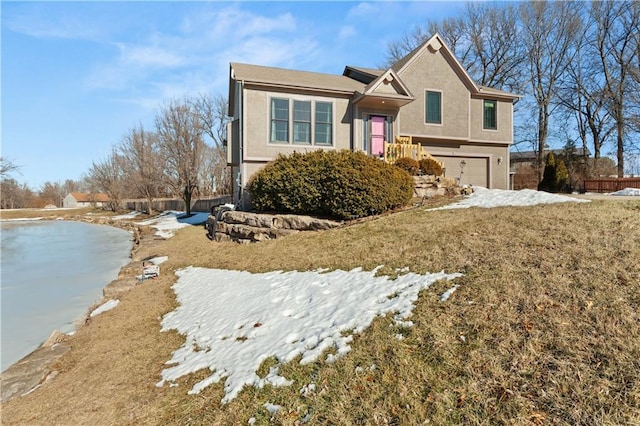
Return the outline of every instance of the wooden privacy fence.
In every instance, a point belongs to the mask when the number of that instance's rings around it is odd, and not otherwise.
[[[191,210],[195,212],[211,212],[212,208],[227,203],[232,203],[232,196],[228,195],[229,196],[223,196],[211,198],[203,198],[192,201]],[[160,211],[172,210],[177,211],[186,211],[183,199],[172,199],[162,198],[153,200],[153,210],[157,212]],[[122,201],[122,203],[126,209],[137,211],[147,211],[147,203],[146,199],[128,199]]]
[[[640,177],[635,177],[633,178],[611,178],[589,179],[584,180],[584,188],[585,192],[596,192],[600,193],[613,192],[625,189],[626,188],[640,188]]]

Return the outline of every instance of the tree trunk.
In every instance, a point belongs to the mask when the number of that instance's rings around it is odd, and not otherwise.
[[[624,178],[624,123],[622,119],[617,121],[617,170],[618,178]]]
[[[191,203],[192,193],[191,184],[186,184],[185,187],[183,194],[183,199],[185,203],[185,208],[186,214],[187,216],[191,216]]]

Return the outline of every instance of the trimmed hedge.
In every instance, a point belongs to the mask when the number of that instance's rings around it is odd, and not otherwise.
[[[286,213],[303,214],[341,219],[350,219],[374,215],[408,204],[413,196],[414,183],[410,175],[399,168],[368,156],[361,152],[344,151],[315,151],[308,153],[294,153],[288,156],[281,155],[254,175],[248,185],[254,207],[260,212],[271,211]]]

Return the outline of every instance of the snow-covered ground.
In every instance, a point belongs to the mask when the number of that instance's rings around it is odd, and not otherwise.
[[[212,374],[194,386],[188,393],[198,393],[204,388],[226,377],[224,403],[233,400],[245,385],[262,387],[266,384],[277,386],[293,384],[279,373],[279,365],[300,357],[300,363],[313,362],[327,349],[326,363],[348,354],[353,336],[367,328],[376,316],[394,313],[397,324],[402,327],[411,327],[410,316],[419,291],[428,287],[438,280],[453,280],[462,275],[458,273],[413,274],[403,269],[397,279],[392,280],[385,276],[376,276],[376,272],[357,269],[346,271],[273,272],[254,274],[244,271],[233,271],[190,267],[177,272],[179,279],[173,287],[180,306],[162,319],[162,331],[175,330],[185,336],[185,344],[174,353],[157,386],[175,382],[179,378],[207,367]],[[510,191],[475,188],[475,192],[461,201],[442,208],[453,208],[514,206],[587,201],[560,195],[528,190]],[[274,356],[279,363],[264,378],[259,377],[256,372],[263,361]],[[161,221],[160,230],[175,229],[178,223],[174,213]],[[444,304],[459,287],[453,285],[438,297]],[[303,389],[310,384],[297,383]]]
[[[112,219],[115,220],[120,220],[133,219],[139,215],[143,214],[142,213],[137,211],[132,211],[130,212],[125,214],[112,216]]]
[[[413,324],[408,320],[419,292],[439,280],[452,280],[463,275],[459,273],[447,274],[443,272],[423,275],[406,273],[393,280],[385,276],[376,276],[376,270],[285,272],[280,271],[257,274],[246,272],[189,267],[177,272],[179,279],[173,287],[180,305],[176,310],[165,315],[162,321],[162,331],[175,330],[186,336],[185,344],[175,352],[168,364],[173,365],[163,371],[159,386],[207,367],[213,373],[188,391],[194,394],[226,377],[224,402],[230,401],[247,385],[261,387],[267,384],[278,386],[293,384],[279,374],[279,364],[272,368],[265,378],[260,378],[255,372],[266,358],[275,357],[279,363],[290,362],[300,355],[302,364],[315,361],[326,349],[335,349],[326,357],[325,362],[332,362],[348,353],[353,336],[367,328],[376,316],[394,313],[397,324],[406,327]]]
[[[569,202],[589,202],[589,200],[579,199],[563,195],[555,194],[527,189],[516,191],[511,190],[489,189],[481,187],[473,187],[474,192],[459,202],[440,207],[432,210],[457,209],[475,207],[488,208],[510,206],[529,206],[541,204],[549,204]]]
[[[611,193],[608,195],[619,196],[639,196],[640,198],[640,188],[625,188],[625,189]]]
[[[166,239],[170,238],[174,235],[174,231],[190,225],[195,225],[205,223],[210,213],[195,213],[191,216],[187,218],[182,217],[185,212],[171,211],[165,211],[159,215],[141,222],[135,222],[139,225],[148,225],[158,230],[155,234]]]
[[[98,307],[90,313],[90,317],[93,317],[102,313],[110,310],[115,308],[120,303],[119,299],[109,299],[109,300]]]

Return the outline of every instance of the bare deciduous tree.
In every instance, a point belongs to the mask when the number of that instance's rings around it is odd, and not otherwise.
[[[208,149],[205,155],[205,171],[201,180],[204,184],[204,188],[212,195],[217,194],[228,194],[230,191],[230,171],[226,164],[226,153],[227,125],[230,120],[228,113],[228,98],[220,93],[214,96],[202,94],[201,95],[189,101],[199,116],[203,124],[204,129],[204,133],[211,141],[213,146],[210,150]]]
[[[618,170],[618,177],[624,177],[626,133],[630,128],[628,113],[630,94],[637,83],[635,70],[638,65],[640,22],[640,3],[636,1],[604,2],[598,1],[592,3],[591,14],[596,26],[595,37],[596,47],[601,64],[600,70],[604,77],[606,94],[610,99],[610,113],[615,123]]]
[[[569,120],[574,119],[576,124],[575,130],[582,143],[585,155],[589,144],[593,149],[594,161],[593,171],[597,170],[602,148],[614,129],[608,107],[610,99],[607,93],[600,69],[599,60],[591,42],[595,26],[593,20],[589,20],[586,24],[577,44],[575,60],[570,63],[557,92],[559,103],[566,110]]]
[[[34,195],[30,188],[25,184],[19,184],[14,178],[2,178],[0,181],[0,208],[5,209],[9,209],[30,207],[31,202],[34,197]]]
[[[3,179],[9,176],[12,172],[17,171],[18,171],[20,167],[14,164],[12,161],[2,157],[0,157],[0,179]]]
[[[227,123],[229,122],[228,111],[228,100],[224,95],[220,94],[213,96],[201,93],[198,97],[187,100],[199,117],[202,123],[204,133],[211,139],[214,147],[218,148],[225,145],[227,134]]]
[[[536,146],[538,171],[538,180],[541,180],[544,153],[549,133],[550,118],[554,108],[554,100],[556,96],[558,82],[573,59],[576,51],[575,47],[580,31],[581,26],[580,11],[581,5],[569,2],[536,2],[530,1],[521,5],[521,19],[523,31],[523,43],[526,50],[532,94],[537,108],[537,142]]]
[[[160,113],[156,118],[156,131],[158,135],[160,147],[165,161],[165,174],[169,182],[176,191],[180,192],[185,203],[186,214],[191,215],[191,200],[198,187],[198,180],[202,166],[205,147],[203,136],[205,131],[203,122],[192,103],[187,100],[180,102],[173,100],[162,108]]]
[[[39,192],[39,196],[48,203],[53,203],[58,207],[62,207],[62,200],[67,194],[63,185],[59,182],[54,182],[46,181],[42,186]]]
[[[133,193],[137,197],[142,197],[146,199],[147,203],[147,214],[153,215],[153,201],[158,195],[164,180],[164,172],[163,161],[159,147],[157,134],[144,130],[143,126],[139,125],[124,135],[118,150],[123,162],[124,171],[129,188],[129,193]]]
[[[109,208],[115,212],[119,207],[124,191],[124,170],[122,158],[114,149],[108,158],[98,163],[93,162],[88,175],[88,179],[91,185],[91,191],[95,193],[98,192],[104,192],[109,198]]]

